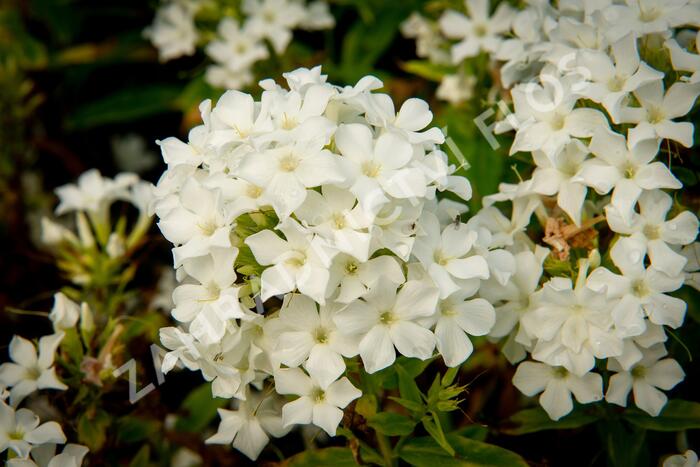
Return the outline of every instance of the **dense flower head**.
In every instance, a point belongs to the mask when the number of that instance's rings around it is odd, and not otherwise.
[[[168,167],[156,186],[154,208],[163,235],[172,242],[174,263],[180,283],[175,290],[173,316],[180,326],[161,329],[161,341],[170,351],[163,362],[166,371],[179,362],[212,382],[213,395],[247,401],[252,389],[274,383],[277,393],[300,396],[282,407],[283,426],[313,423],[333,436],[345,406],[361,394],[346,375],[346,360],[358,357],[370,374],[393,364],[397,354],[425,360],[432,357],[436,347],[450,367],[460,365],[474,349],[468,336],[486,335],[496,321],[493,306],[477,295],[481,283],[493,275],[503,284],[515,270],[515,258],[484,232],[441,213],[440,192],[451,192],[456,199],[468,200],[472,192],[467,179],[453,175],[455,168],[440,147],[445,135],[430,124],[433,118],[426,102],[412,97],[397,108],[389,96],[375,91],[383,85],[376,77],[366,76],[353,86],[330,85],[318,67],[283,74],[288,88],[264,79],[260,101],[240,91],[226,91],[214,106],[209,100],[200,105],[203,124],[191,130],[187,143],[171,137],[159,142]],[[254,459],[273,431],[266,429],[262,420],[226,432],[228,420],[249,419],[242,404],[236,416],[224,411],[221,432],[211,442],[229,442]]]
[[[293,38],[293,30],[298,29],[311,31],[332,28],[334,20],[325,1],[287,0],[245,0],[233,9],[231,3],[221,1],[207,2],[200,0],[165,0],[158,9],[153,24],[145,30],[144,34],[158,50],[160,60],[164,62],[184,56],[193,55],[200,45],[212,62],[206,69],[205,78],[208,83],[219,88],[238,89],[254,84],[254,64],[269,58],[271,54],[283,55]],[[207,21],[197,21],[198,15],[208,19],[213,16],[219,18],[215,30],[208,30]]]
[[[495,133],[515,132],[509,154],[530,153],[531,177],[521,177],[518,184],[501,184],[499,192],[484,198],[485,207],[468,222],[516,254],[510,283],[498,283],[493,272],[478,292],[496,308],[496,323],[489,335],[503,342],[503,351],[510,362],[521,362],[513,383],[529,397],[541,393],[540,403],[554,420],[573,410],[572,393],[580,404],[603,400],[626,407],[630,391],[638,408],[657,416],[667,401],[662,391],[670,390],[685,377],[677,361],[665,357],[666,328],[677,328],[685,322],[686,302],[670,294],[687,284],[697,288],[697,218],[672,191],[684,187],[672,169],[672,160],[694,145],[690,115],[700,94],[697,51],[700,5],[695,1],[551,2],[532,1],[516,12],[503,2],[494,11],[487,0],[466,0],[463,9],[412,15],[401,28],[405,36],[416,38],[418,56],[427,59],[432,70],[444,70],[438,96],[455,104],[471,98],[471,85],[454,86],[456,78],[479,66],[479,56],[487,56],[499,89],[511,98],[512,113],[502,104]],[[602,359],[612,373],[605,391],[597,363]],[[551,252],[532,241],[539,235]],[[530,228],[538,222],[543,232]],[[510,218],[504,214],[512,205]]]

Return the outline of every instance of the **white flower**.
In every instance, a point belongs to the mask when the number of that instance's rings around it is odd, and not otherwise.
[[[543,272],[542,263],[550,251],[538,246],[534,253],[530,251],[523,251],[515,254],[516,269],[511,279],[503,285],[493,278],[482,283],[479,292],[480,296],[495,304],[495,312],[496,320],[488,335],[495,338],[508,337],[502,350],[507,358],[513,363],[524,359],[526,355],[523,347],[531,345],[531,338],[519,324],[522,316],[537,306],[535,292],[539,287],[539,282]]]
[[[700,54],[693,54],[681,48],[675,39],[671,39],[666,41],[664,45],[668,49],[674,70],[681,71],[688,71],[694,73],[689,77],[687,77],[687,81],[691,83],[700,82]],[[700,52],[700,34],[696,33],[694,43],[696,52]]]
[[[55,353],[64,335],[63,331],[55,334],[44,336],[40,339],[38,344],[39,352],[38,357],[35,346],[29,341],[19,336],[15,335],[10,343],[9,352],[10,357],[14,363],[5,363],[0,366],[0,384],[12,388],[10,392],[10,400],[13,407],[17,407],[24,398],[39,389],[53,389],[64,390],[68,387],[58,379],[55,373],[54,362]]]
[[[686,121],[676,123],[675,119],[686,116],[692,108],[700,92],[700,83],[690,83],[675,82],[665,94],[663,81],[659,80],[645,85],[636,90],[634,94],[641,107],[621,107],[620,112],[620,123],[635,123],[635,127],[629,130],[629,141],[633,145],[642,140],[654,138],[674,140],[686,147],[691,147],[693,143],[693,124]]]
[[[604,268],[598,268],[590,275],[588,285],[597,290],[606,288],[608,296],[612,298],[620,298],[620,302],[613,307],[612,316],[618,328],[627,330],[628,335],[640,335],[644,330],[643,317],[647,316],[652,323],[678,328],[683,322],[686,310],[686,303],[680,299],[665,294],[681,288],[684,279],[683,275],[670,276],[652,267],[645,268],[644,261],[645,245],[635,238],[619,239],[612,248],[610,253],[614,263],[622,273],[621,277]]]
[[[190,323],[190,332],[204,343],[210,343],[219,342],[224,335],[227,321],[244,317],[244,313],[238,299],[239,287],[234,285],[236,274],[234,270],[234,262],[238,252],[237,248],[221,249],[213,249],[210,255],[189,259],[183,265],[184,271],[198,282],[179,285],[173,292],[173,301],[175,306],[172,312],[172,316],[179,321],[185,323]]]
[[[321,0],[317,0],[309,3],[306,7],[305,15],[301,20],[299,24],[300,28],[308,30],[331,29],[335,24],[335,20],[329,10],[329,4]]]
[[[685,274],[685,284],[689,285],[697,290],[700,290],[700,242],[695,242],[689,245],[688,245],[681,250],[681,253],[687,258],[687,262],[684,268]]]
[[[333,257],[337,252],[329,247],[325,241],[308,231],[293,220],[289,219],[276,228],[285,235],[286,241],[270,230],[264,230],[248,237],[245,241],[252,251],[258,263],[264,266],[270,266],[263,271],[261,278],[261,297],[263,301],[274,295],[284,294],[297,289],[302,293],[314,299],[317,303],[324,304],[326,290],[329,278],[328,268]]]
[[[552,420],[558,420],[573,410],[572,394],[576,397],[577,401],[584,404],[602,400],[603,378],[597,373],[588,373],[578,376],[561,367],[551,367],[541,363],[526,361],[519,364],[513,379],[513,383],[521,392],[531,397],[541,392],[539,402]]]
[[[426,180],[421,170],[409,166],[414,151],[408,141],[393,133],[385,133],[375,140],[369,127],[361,124],[347,124],[339,127],[335,137],[335,142],[343,158],[346,170],[350,175],[349,182],[351,192],[357,197],[364,211],[375,214],[381,206],[389,201],[387,195],[399,198],[424,197],[426,192]]]
[[[394,257],[387,255],[378,256],[363,263],[355,258],[345,254],[338,254],[334,259],[330,268],[329,289],[327,296],[333,296],[333,291],[339,289],[335,301],[346,304],[354,301],[373,289],[380,279],[386,280],[394,284],[399,285],[405,281],[404,275],[399,263]]]
[[[208,189],[195,179],[189,178],[184,184],[180,192],[165,199],[156,207],[156,212],[160,218],[158,226],[166,239],[179,246],[174,249],[177,267],[181,264],[184,259],[207,255],[213,247],[226,248],[230,247],[230,240],[229,236],[232,220],[232,215],[222,199],[220,190],[214,190]]]
[[[469,17],[453,10],[449,10],[443,14],[439,21],[442,32],[449,38],[461,40],[452,47],[452,63],[460,63],[464,58],[476,56],[481,50],[490,53],[496,52],[499,47],[504,35],[509,31],[515,13],[507,3],[501,3],[493,15],[489,18],[490,0],[466,0],[465,4]]]
[[[622,352],[622,339],[614,333],[611,311],[613,303],[602,293],[589,287],[586,283],[588,260],[580,260],[578,274],[575,286],[572,285],[571,279],[562,277],[554,277],[543,286],[542,294],[536,307],[522,318],[521,323],[529,334],[538,339],[532,352],[533,358],[555,366],[562,366],[578,376],[582,376],[593,368],[596,358],[605,358],[618,355]]]
[[[685,378],[685,374],[679,364],[671,358],[660,359],[667,354],[665,347],[660,344],[645,351],[642,360],[626,372],[614,359],[608,360],[608,369],[616,372],[610,379],[605,398],[608,402],[627,407],[627,400],[629,393],[633,391],[635,404],[641,409],[653,416],[657,416],[665,405],[668,397],[658,389],[669,390]]]
[[[89,451],[87,447],[75,444],[66,444],[60,454],[56,454],[56,443],[46,443],[32,448],[31,453],[31,458],[23,459],[11,459],[5,464],[9,467],[81,467],[84,458]]]
[[[698,232],[698,218],[689,211],[683,211],[671,220],[665,219],[673,203],[672,197],[660,190],[645,191],[639,198],[639,214],[634,213],[629,226],[622,218],[613,206],[606,206],[606,215],[609,226],[615,232],[631,236],[643,244],[654,268],[671,276],[676,276],[681,272],[686,263],[687,259],[681,254],[672,249],[669,245],[687,245],[694,241]]]
[[[98,170],[92,169],[83,173],[78,179],[77,185],[73,184],[62,185],[55,190],[60,202],[56,209],[58,215],[73,211],[84,211],[97,214],[103,213],[110,203],[117,199],[129,199],[127,188],[138,181],[136,174],[124,173],[118,174],[114,180],[103,177]]]
[[[612,41],[631,32],[636,36],[665,32],[675,27],[685,24],[688,20],[693,21],[697,16],[696,5],[686,0],[671,2],[664,0],[629,0],[622,4],[612,4],[603,10],[603,16],[608,24],[615,25],[605,31]]]
[[[517,123],[515,139],[510,149],[510,155],[520,151],[531,151],[540,150],[551,160],[573,137],[584,138],[591,137],[598,128],[608,128],[608,122],[604,114],[597,110],[589,108],[574,108],[580,96],[572,91],[574,85],[566,78],[559,78],[551,74],[543,73],[540,78],[543,84],[539,85],[534,83],[516,86],[511,92],[515,112],[513,116]]]
[[[343,182],[346,178],[341,169],[339,157],[323,147],[327,142],[324,137],[306,141],[297,139],[293,144],[281,146],[245,156],[241,162],[238,171],[239,177],[259,187],[265,187],[265,193],[281,219],[285,219],[305,201],[307,194],[307,188],[317,187],[326,184]]]
[[[16,411],[4,402],[0,401],[0,454],[10,448],[19,458],[27,458],[31,450],[36,446],[48,443],[62,444],[66,442],[66,438],[59,424],[52,421],[41,424],[38,416],[28,409],[20,409]]]
[[[445,75],[442,79],[436,91],[436,97],[446,101],[454,105],[456,105],[469,100],[474,96],[474,88],[476,84],[476,79],[473,75],[457,74]]]
[[[640,60],[637,48],[637,37],[630,34],[611,45],[614,62],[606,52],[582,50],[580,58],[580,65],[590,72],[590,83],[580,92],[583,96],[603,105],[615,124],[619,121],[618,110],[623,100],[629,93],[650,82],[663,79],[664,74],[652,68]]]
[[[635,204],[643,191],[662,188],[679,189],[682,185],[662,162],[658,161],[652,162],[659,150],[659,141],[655,139],[647,139],[633,145],[631,139],[626,140],[624,136],[606,129],[599,129],[592,137],[589,149],[596,157],[585,162],[575,179],[580,181],[593,188],[600,194],[605,194],[613,189],[611,203],[626,222],[630,222]]]
[[[303,204],[295,210],[296,217],[305,225],[328,241],[330,245],[342,252],[355,257],[361,262],[365,262],[369,259],[371,234],[368,230],[372,222],[372,216],[366,214],[356,200],[355,195],[346,190],[330,185],[326,185],[321,188],[321,193],[309,191]]]
[[[468,336],[482,336],[488,334],[495,323],[496,318],[493,305],[481,298],[467,299],[473,295],[473,290],[468,290],[457,291],[439,301],[436,313],[429,321],[434,322],[435,326],[434,330],[436,339],[437,350],[442,355],[446,365],[450,367],[458,366],[470,356],[473,350],[473,345]]]
[[[698,455],[692,450],[688,450],[683,454],[679,454],[670,456],[665,459],[663,463],[663,467],[698,467],[700,464],[698,461]]]
[[[580,225],[582,208],[587,192],[587,187],[576,177],[588,155],[589,151],[579,140],[572,140],[552,160],[540,151],[533,151],[533,158],[537,166],[532,175],[532,190],[537,193],[548,196],[557,195],[557,203],[560,208],[569,215],[576,225]]]
[[[80,306],[71,300],[61,292],[57,292],[54,296],[54,304],[48,318],[52,321],[54,330],[56,332],[66,329],[74,328],[79,318],[80,312]]]
[[[476,231],[472,230],[465,224],[450,224],[441,231],[438,219],[430,213],[425,213],[420,224],[425,234],[418,237],[414,245],[412,253],[421,263],[440,290],[440,298],[445,298],[466,285],[464,281],[478,282],[479,279],[489,279],[489,266],[483,256],[470,254],[478,235]]]
[[[380,280],[377,284],[363,299],[350,303],[347,307],[336,314],[334,318],[336,325],[343,333],[360,338],[359,351],[365,368],[368,373],[373,373],[389,366],[395,361],[396,355],[394,347],[403,355],[424,360],[430,358],[435,347],[435,337],[429,330],[414,321],[429,316],[435,312],[439,291],[429,285],[426,281],[407,281],[397,293],[397,286]]]
[[[236,401],[236,410],[217,409],[221,420],[216,434],[204,441],[208,444],[231,444],[235,448],[243,453],[252,460],[256,460],[269,441],[268,434],[277,437],[281,437],[288,433],[290,429],[283,426],[279,400],[275,397],[263,397],[261,393],[249,392],[245,400]]]
[[[217,32],[220,38],[209,43],[205,49],[206,53],[215,61],[232,70],[244,70],[249,68],[256,62],[267,58],[269,54],[266,46],[255,34],[251,33],[250,23],[246,23],[241,27],[235,19],[229,17],[225,17],[218,23]]]
[[[281,363],[289,367],[297,367],[302,364],[322,384],[327,385],[339,378],[345,370],[345,363],[342,357],[352,357],[358,354],[357,344],[354,340],[343,335],[339,332],[333,319],[339,307],[332,304],[321,306],[319,311],[315,302],[307,297],[296,294],[290,294],[285,297],[285,301],[279,313],[279,318],[269,322],[269,326],[276,326],[277,332],[275,351]]]
[[[198,36],[194,21],[194,12],[181,3],[173,2],[158,9],[153,25],[144,31],[144,35],[150,39],[154,46],[158,49],[160,60],[164,62],[185,55],[191,55],[195,52],[195,48]]]
[[[324,384],[317,380],[312,372],[309,377],[299,368],[279,369],[274,376],[277,393],[299,395],[299,398],[284,405],[282,412],[285,427],[295,424],[307,424],[312,423],[321,428],[331,436],[335,436],[337,428],[343,417],[343,409],[352,401],[360,397],[363,393],[353,386],[351,382],[345,377],[333,382]]]
[[[243,3],[243,11],[248,17],[249,29],[251,33],[261,37],[265,37],[271,42],[276,53],[279,54],[283,53],[292,38],[292,34],[291,30],[299,24],[304,18],[306,13],[303,7],[300,3],[286,0],[245,0]]]
[[[366,116],[369,123],[400,135],[407,139],[411,144],[442,144],[445,136],[439,128],[434,127],[424,130],[432,120],[433,116],[426,101],[416,98],[409,98],[402,105],[397,113],[390,95],[384,94],[368,94],[366,101]]]

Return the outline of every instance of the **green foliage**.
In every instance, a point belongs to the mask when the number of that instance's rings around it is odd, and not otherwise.
[[[158,84],[138,86],[118,90],[100,99],[86,104],[76,109],[66,121],[66,126],[72,130],[83,130],[94,127],[122,121],[132,121],[166,112],[175,109],[175,102],[180,93],[180,86]]]
[[[377,431],[388,436],[400,436],[412,434],[417,422],[406,416],[391,412],[380,412],[368,418],[368,425]]]
[[[175,427],[177,431],[195,433],[200,432],[212,422],[217,414],[217,409],[226,406],[229,400],[212,397],[211,384],[205,383],[190,392],[183,402],[181,408],[187,414],[177,419]]]
[[[678,399],[669,401],[669,402],[657,417],[653,417],[636,408],[630,408],[624,411],[624,419],[641,428],[656,431],[663,431],[672,432],[693,429],[700,429],[700,403]]]
[[[78,437],[79,442],[83,444],[89,448],[91,452],[98,452],[103,446],[107,438],[107,431],[112,421],[111,415],[105,411],[101,409],[92,408],[82,414],[78,419],[77,425]]]
[[[357,465],[353,456],[352,451],[348,448],[332,447],[321,449],[304,451],[287,459],[280,464],[287,467],[325,466],[344,467],[353,467]]]
[[[576,429],[591,424],[598,420],[598,416],[596,414],[581,408],[576,409],[566,416],[557,421],[552,420],[540,406],[535,408],[522,410],[513,415],[506,423],[506,426],[500,431],[510,435],[522,435],[547,430]]]
[[[399,456],[405,461],[412,465],[419,467],[434,467],[438,465],[442,467],[524,467],[528,464],[515,453],[500,447],[453,434],[449,434],[445,437],[454,450],[455,456],[448,455],[431,437],[423,437],[415,438],[406,442],[399,451]]]

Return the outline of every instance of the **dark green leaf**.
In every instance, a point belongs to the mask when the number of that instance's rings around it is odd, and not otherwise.
[[[412,465],[419,467],[520,467],[526,467],[527,463],[517,454],[503,448],[453,434],[449,434],[447,438],[451,446],[453,446],[456,453],[454,457],[450,456],[430,437],[423,437],[411,439],[404,444],[399,452],[399,456],[405,461]]]
[[[101,410],[92,411],[88,410],[79,417],[77,429],[79,442],[89,448],[91,452],[96,452],[100,450],[106,441],[106,433],[111,421],[110,415]]]
[[[425,406],[421,403],[416,402],[406,399],[389,396],[389,399],[393,401],[414,412],[422,413],[425,409]]]
[[[402,399],[406,399],[415,403],[422,404],[422,400],[421,393],[414,379],[401,364],[396,364],[395,367],[398,379],[399,387],[399,391]]]
[[[441,82],[444,76],[449,74],[453,74],[456,70],[454,66],[432,63],[426,60],[414,60],[403,63],[400,68],[407,72],[435,82]]]
[[[598,424],[598,429],[604,444],[609,464],[615,467],[635,467],[639,465],[648,465],[648,462],[640,463],[640,456],[643,452],[646,431],[645,430],[623,422],[619,419],[614,420],[607,420]]]
[[[178,419],[176,423],[176,430],[184,432],[200,432],[216,417],[217,409],[225,406],[228,402],[227,400],[213,397],[211,391],[211,386],[208,382],[191,391],[182,404],[182,408],[186,411],[186,415]]]
[[[578,428],[587,425],[596,421],[598,417],[580,410],[576,410],[565,417],[557,421],[552,420],[542,408],[538,407],[536,408],[523,410],[513,415],[507,422],[507,427],[500,430],[504,433],[511,435],[521,435],[545,430],[560,429],[569,429]]]
[[[120,442],[129,443],[133,443],[143,441],[149,438],[160,431],[160,424],[154,420],[142,418],[135,416],[126,416],[121,418],[117,422],[117,438]]]
[[[389,436],[399,436],[411,434],[416,424],[416,422],[405,416],[397,413],[389,412],[380,412],[368,419],[368,425],[379,432]]]
[[[657,417],[653,417],[638,409],[634,408],[627,409],[624,413],[624,418],[635,425],[647,429],[657,431],[666,431],[671,432],[692,429],[700,429],[700,403],[675,399],[677,400],[671,400]]]
[[[149,465],[150,453],[150,449],[148,444],[144,444],[139,450],[129,464],[129,467],[146,467]]]
[[[437,443],[443,449],[451,456],[454,456],[455,452],[453,448],[445,436],[439,418],[435,412],[430,413],[432,414],[423,418],[422,422],[423,426],[426,430]]]
[[[304,451],[288,459],[281,464],[288,467],[326,466],[341,467],[356,467],[357,465],[353,457],[352,452],[349,448],[334,447],[324,448],[324,449]]]
[[[123,89],[103,98],[89,103],[77,109],[67,120],[67,126],[72,129],[85,129],[111,123],[129,122],[175,109],[176,100],[180,92],[180,87],[170,85],[156,84]]]

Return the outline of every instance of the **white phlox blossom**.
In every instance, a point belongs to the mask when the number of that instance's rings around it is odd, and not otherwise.
[[[255,460],[271,436],[282,436],[295,424],[314,424],[333,436],[343,417],[343,409],[362,393],[348,380],[348,359],[357,359],[370,374],[392,365],[398,354],[427,361],[438,351],[450,367],[467,360],[473,349],[472,337],[488,335],[496,320],[493,306],[477,293],[482,282],[493,276],[503,285],[516,270],[513,254],[502,249],[509,242],[483,226],[453,220],[467,209],[461,202],[437,200],[445,191],[466,202],[472,195],[468,179],[453,174],[456,169],[439,146],[445,139],[440,129],[430,126],[432,115],[426,102],[413,98],[396,107],[389,95],[373,92],[383,84],[373,77],[364,77],[354,86],[334,87],[318,67],[284,73],[288,89],[271,80],[263,80],[260,102],[239,91],[228,90],[215,105],[206,100],[200,107],[203,124],[190,131],[187,143],[170,137],[159,142],[167,168],[154,190],[153,208],[163,235],[173,243],[173,258],[179,284],[174,290],[172,315],[179,326],[160,329],[161,341],[168,351],[163,360],[164,372],[181,365],[211,381],[213,396],[239,399],[237,412],[222,410],[219,432],[208,442],[230,444]],[[266,387],[280,395],[299,396],[282,407],[282,430],[270,413],[258,410],[250,395]],[[245,8],[267,8],[285,1],[247,2]]]
[[[480,234],[472,249],[486,258],[491,274],[478,289],[478,296],[495,305],[496,323],[488,335],[501,341],[503,352],[512,363],[531,358],[519,365],[513,383],[529,397],[542,392],[540,402],[552,419],[559,419],[574,409],[571,393],[582,404],[600,401],[604,392],[607,402],[625,406],[631,390],[639,407],[656,416],[667,402],[664,394],[684,378],[679,364],[665,356],[666,329],[682,327],[687,303],[672,294],[685,284],[699,289],[698,218],[675,191],[684,188],[673,167],[693,146],[694,126],[690,118],[700,94],[700,33],[700,4],[691,0],[657,0],[528,2],[515,13],[504,3],[490,16],[488,1],[467,1],[463,11],[426,11],[425,17],[415,13],[403,25],[404,36],[417,38],[418,56],[427,59],[425,77],[442,74],[444,87],[454,86],[454,76],[484,65],[476,55],[485,53],[491,60],[489,71],[498,74],[489,97],[510,89],[512,112],[499,102],[495,132],[515,132],[509,153],[530,153],[533,170],[523,173],[518,169],[519,184],[500,183],[498,192],[483,197],[484,207],[466,223]],[[439,263],[438,257],[420,253],[424,242],[438,243],[435,233],[426,240],[417,237],[414,254],[422,263]],[[443,295],[450,291],[446,274],[427,264]],[[452,68],[447,68],[445,57],[425,51],[428,44],[441,51],[451,51]],[[466,82],[444,98],[472,92]],[[550,254],[538,244],[539,239],[554,247]],[[611,378],[602,378],[598,371],[614,371]],[[607,360],[607,370],[603,370],[596,360]],[[494,256],[487,249],[500,246]]]
[[[226,2],[204,2],[200,0],[165,0],[158,9],[153,24],[145,30],[145,35],[158,50],[160,59],[164,62],[195,53],[198,47],[203,47],[205,53],[213,62],[206,68],[205,78],[208,83],[219,88],[238,89],[247,87],[254,83],[255,78],[254,67],[257,63],[268,59],[271,51],[278,55],[282,55],[292,40],[295,28],[312,31],[333,28],[335,21],[325,1],[285,0],[246,0],[242,2],[235,17],[229,15]],[[200,11],[205,10],[209,21],[213,10],[221,16],[215,30],[210,31],[196,21]]]
[[[15,335],[10,343],[9,354],[12,362],[0,364],[0,384],[10,389],[10,401],[13,407],[17,407],[24,398],[40,389],[51,389],[64,390],[68,387],[59,380],[55,373],[54,364],[55,353],[64,335],[61,331],[55,334],[44,336],[39,340],[37,353],[37,349],[33,343],[19,336]]]

